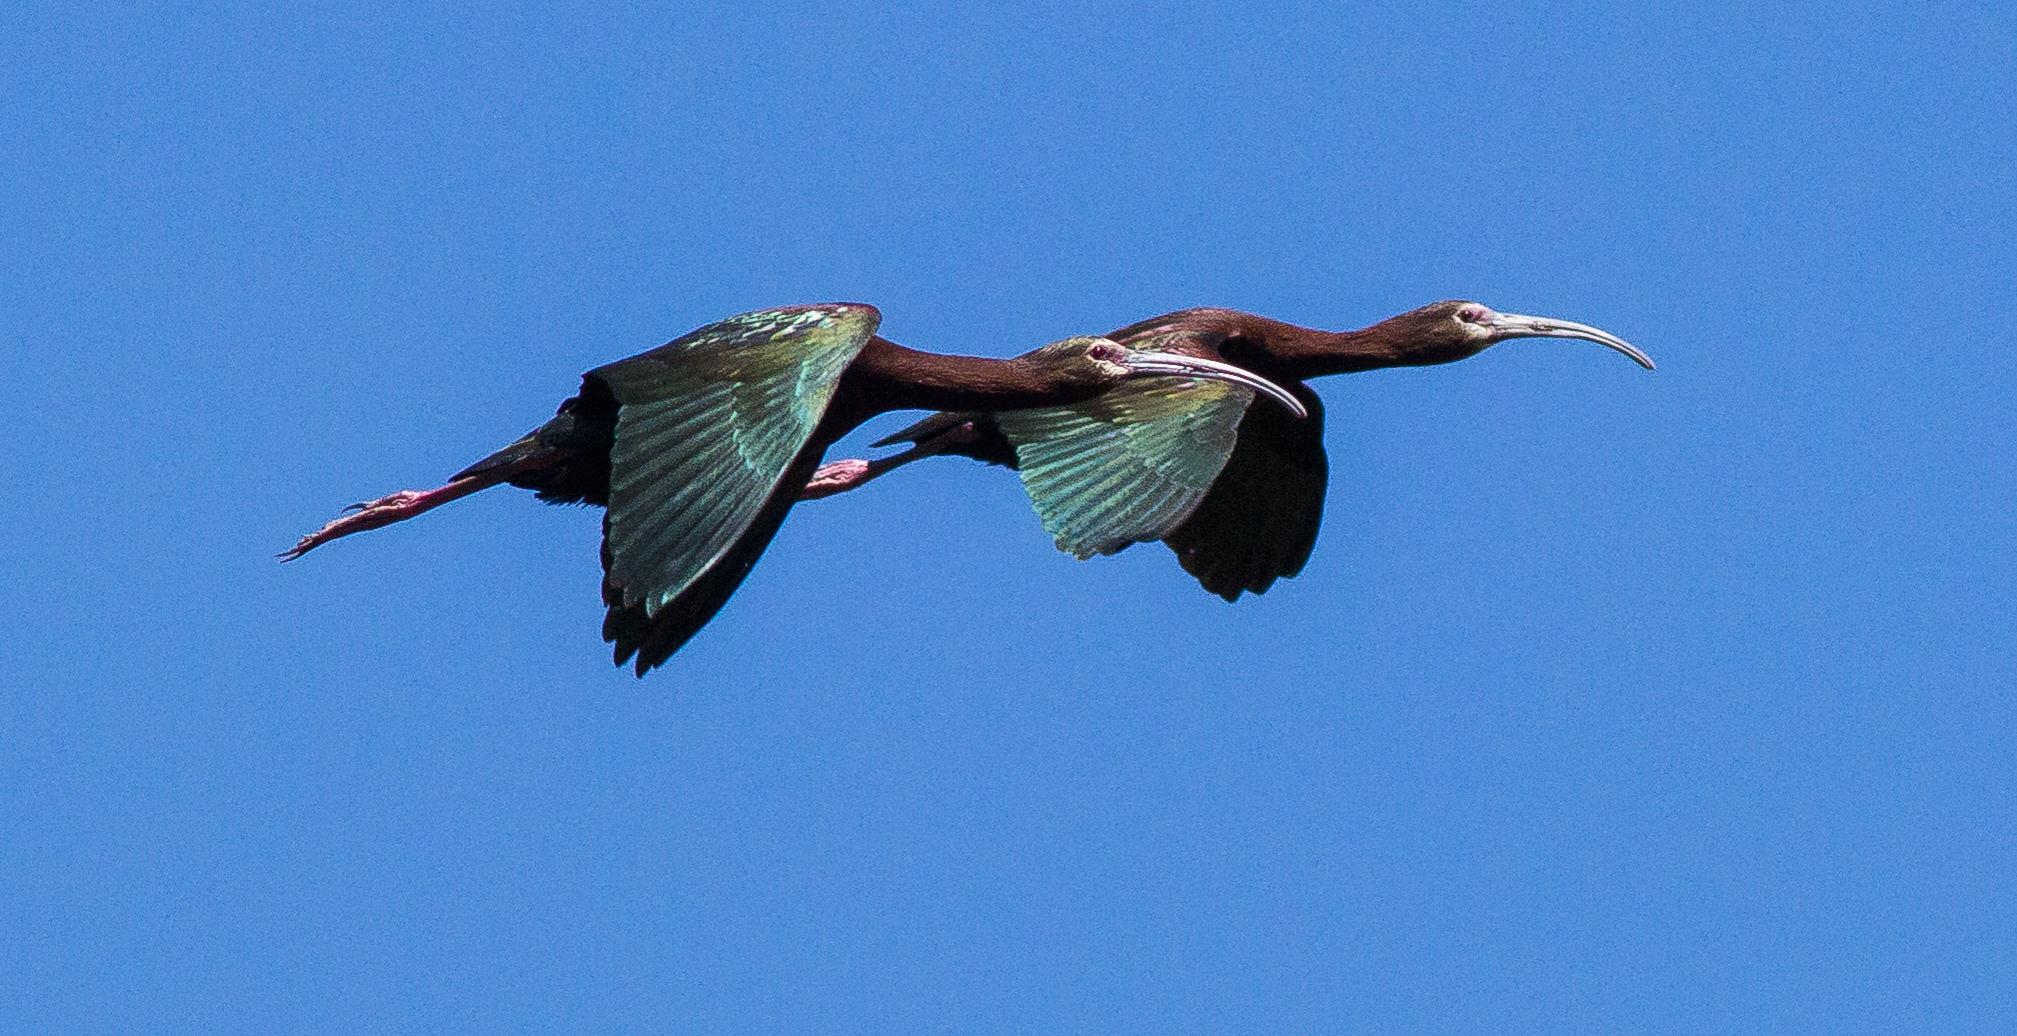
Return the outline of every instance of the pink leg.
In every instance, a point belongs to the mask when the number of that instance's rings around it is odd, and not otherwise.
[[[871,461],[848,459],[829,463],[817,469],[801,492],[800,501],[819,499],[855,489],[878,477],[906,464],[941,453],[953,446],[972,441],[978,434],[971,423],[964,423],[948,430],[898,455]]]
[[[826,464],[817,469],[801,492],[800,501],[819,499],[853,489],[875,477],[871,462],[858,459],[847,459]]]
[[[406,520],[439,506],[506,481],[522,472],[550,466],[563,458],[550,453],[452,482],[445,486],[427,491],[405,490],[371,501],[352,505],[345,509],[345,514],[313,533],[304,536],[290,549],[276,556],[283,562],[294,560],[320,545],[342,537]]]

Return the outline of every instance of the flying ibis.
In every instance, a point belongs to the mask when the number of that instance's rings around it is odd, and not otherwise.
[[[400,492],[356,506],[279,556],[290,561],[333,539],[405,520],[462,496],[503,483],[533,490],[545,502],[603,505],[604,639],[612,643],[617,666],[633,659],[639,677],[678,650],[723,606],[764,551],[831,444],[877,414],[904,409],[996,413],[1082,403],[1138,379],[1177,387],[1211,381],[1247,401],[1257,392],[1279,399],[1285,412],[1302,413],[1298,397],[1246,369],[1198,352],[1161,352],[1092,337],[1068,338],[1008,360],[942,355],[909,350],[875,335],[881,313],[866,304],[826,304],[757,311],[708,325],[656,349],[586,372],[579,393],[561,404],[556,417],[433,490]]]
[[[1242,592],[1263,593],[1278,579],[1300,573],[1315,543],[1328,481],[1320,402],[1305,379],[1392,367],[1442,364],[1468,358],[1501,341],[1526,337],[1574,338],[1602,344],[1653,370],[1648,355],[1605,330],[1569,321],[1502,313],[1470,301],[1437,302],[1354,332],[1324,332],[1225,308],[1186,309],[1132,324],[1105,337],[1129,347],[1228,361],[1287,387],[1308,411],[1309,419],[1291,419],[1281,407],[1251,405],[1252,393],[1215,382],[1132,381],[1098,397],[1060,406],[1007,412],[946,410],[874,444],[915,443],[911,451],[874,461],[844,460],[822,467],[803,492],[810,498],[846,491],[912,461],[943,452],[1019,469],[1026,490],[1057,547],[1082,559],[1161,538],[1206,590],[1234,602]]]

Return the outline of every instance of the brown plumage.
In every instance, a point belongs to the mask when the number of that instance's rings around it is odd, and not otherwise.
[[[1295,403],[1285,391],[1244,370],[1204,357],[1146,351],[1095,338],[1070,338],[1010,359],[947,356],[913,351],[873,335],[881,316],[872,306],[832,303],[754,312],[709,325],[657,349],[589,371],[553,419],[430,492],[406,491],[363,504],[300,541],[281,558],[290,561],[333,539],[407,519],[462,496],[503,482],[534,490],[542,501],[604,506],[604,639],[613,643],[617,665],[633,659],[639,676],[674,653],[720,609],[760,557],[831,444],[877,414],[900,409],[1010,410],[1083,402],[1137,377],[1224,380]]]
[[[1322,515],[1327,476],[1320,403],[1305,379],[1391,367],[1433,365],[1467,358],[1498,342],[1520,337],[1565,337],[1593,341],[1623,353],[1650,370],[1654,363],[1642,352],[1600,329],[1567,321],[1497,313],[1477,303],[1455,300],[1429,305],[1354,332],[1324,332],[1234,310],[1207,308],[1181,310],[1120,328],[1106,337],[1123,344],[1212,358],[1239,365],[1292,391],[1310,414],[1307,420],[1292,419],[1279,407],[1252,404],[1235,417],[1238,438],[1208,486],[1176,520],[1139,539],[1160,537],[1207,590],[1233,602],[1244,592],[1263,593],[1278,579],[1299,574],[1313,548]],[[996,414],[980,411],[938,413],[878,443],[913,442],[913,451],[874,462],[844,461],[828,467],[836,474],[808,489],[813,496],[852,487],[920,457],[947,452],[1020,469],[1033,442],[1013,442]],[[1058,535],[1078,503],[1052,484],[1033,481],[1025,471],[1025,481],[1048,529]],[[1079,531],[1074,552],[1108,552],[1126,545]],[[1161,463],[1162,457],[1136,455],[1141,465]],[[1120,476],[1105,468],[1108,487]]]

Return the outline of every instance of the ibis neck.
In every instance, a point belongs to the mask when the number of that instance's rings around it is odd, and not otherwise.
[[[1244,312],[1205,308],[1180,311],[1144,321],[1107,336],[1125,345],[1174,330],[1192,330],[1226,335],[1220,350],[1224,358],[1280,383],[1319,377],[1392,367],[1440,364],[1463,358],[1471,353],[1425,348],[1412,341],[1391,320],[1358,331],[1330,332],[1303,327]]]
[[[831,411],[851,428],[880,413],[898,410],[985,411],[1066,405],[1098,396],[1107,386],[1034,365],[1022,358],[1004,359],[944,355],[911,350],[877,336],[865,347],[844,375]]]

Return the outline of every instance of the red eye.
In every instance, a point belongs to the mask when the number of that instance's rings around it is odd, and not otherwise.
[[[1480,324],[1486,323],[1492,314],[1490,310],[1485,307],[1476,305],[1461,307],[1457,314],[1459,320],[1467,323]]]
[[[1120,359],[1121,353],[1119,348],[1110,344],[1102,344],[1091,347],[1090,356],[1094,359],[1104,361],[1116,361]]]

